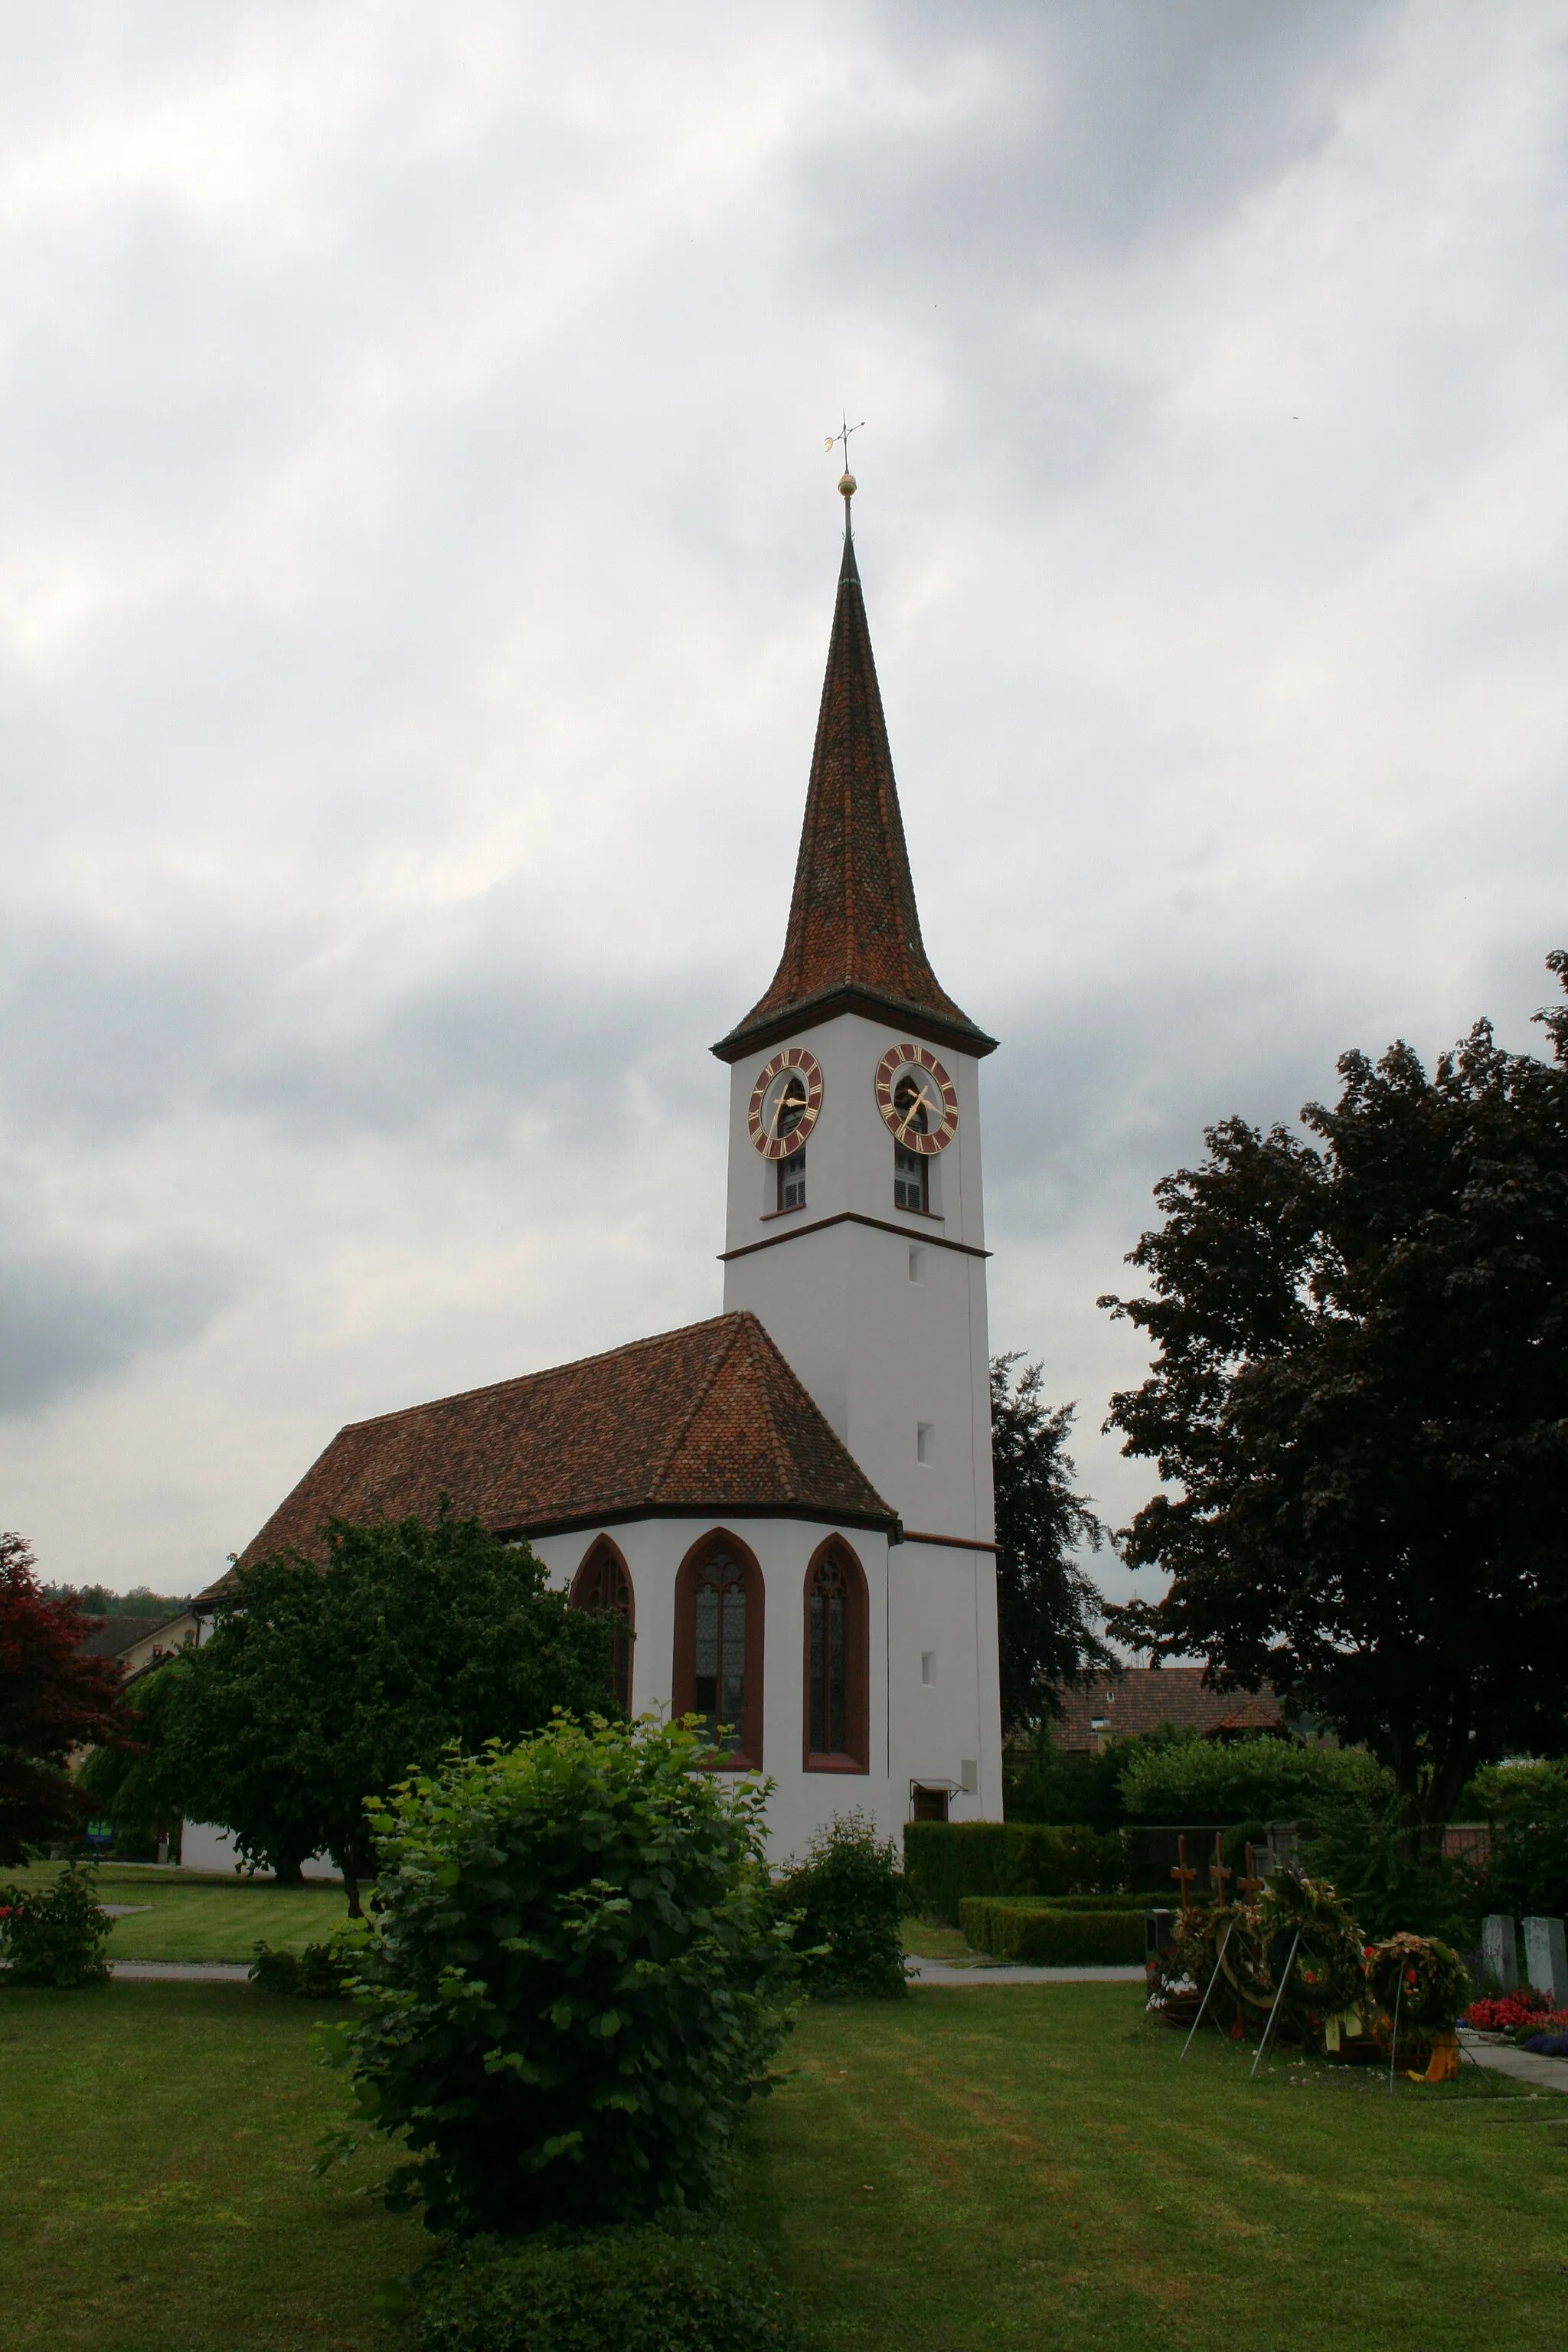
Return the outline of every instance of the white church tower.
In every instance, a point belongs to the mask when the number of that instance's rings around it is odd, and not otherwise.
[[[613,1694],[627,1712],[692,1717],[710,1727],[712,1769],[768,1776],[773,1853],[795,1854],[838,1812],[858,1808],[892,1836],[910,1817],[1001,1818],[1002,1780],[978,1068],[994,1045],[941,990],[923,950],[850,528],[847,474],[845,547],[784,957],[763,998],[714,1050],[732,1068],[724,1312],[701,1322],[568,1363],[345,1425],[240,1555],[236,1572],[284,1549],[321,1557],[330,1520],[473,1514],[501,1539],[527,1541],[574,1605],[616,1616]],[[216,1857],[227,1832],[192,1827],[187,1854]],[[232,1576],[196,1605],[223,1601]]]
[[[970,1727],[952,1795],[954,1815],[1000,1815],[1000,1734],[979,1068],[996,1045],[940,988],[923,947],[852,534],[853,476],[844,475],[845,543],[786,938],[777,973],[759,1003],[713,1050],[731,1069],[724,1308],[757,1316],[845,1445],[902,1523],[889,1559],[885,1639],[891,1778],[915,1783],[936,1717]]]

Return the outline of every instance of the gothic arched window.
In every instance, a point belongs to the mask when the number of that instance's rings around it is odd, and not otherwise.
[[[866,1580],[858,1560],[842,1538],[831,1538],[814,1555],[805,1578],[805,1764],[806,1769],[863,1772],[868,1769],[868,1616]]]
[[[721,1769],[761,1769],[763,1751],[763,1599],[762,1573],[750,1551],[728,1533],[719,1532],[702,1539],[688,1555],[676,1580],[674,1713],[700,1716],[715,1747],[713,1760]]]
[[[632,1679],[632,1645],[635,1635],[635,1611],[632,1583],[624,1556],[611,1538],[600,1535],[592,1545],[574,1577],[570,1594],[571,1607],[605,1612],[618,1620],[612,1650],[612,1691],[616,1701],[629,1717],[631,1710]]]

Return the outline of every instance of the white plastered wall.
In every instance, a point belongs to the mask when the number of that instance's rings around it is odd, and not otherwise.
[[[953,1819],[997,1817],[1001,1811],[999,1733],[995,1730],[994,1576],[990,1554],[915,1544],[892,1546],[879,1533],[827,1522],[747,1517],[731,1520],[668,1518],[605,1525],[533,1539],[552,1583],[566,1589],[601,1532],[619,1545],[632,1580],[637,1638],[633,1649],[633,1712],[668,1715],[674,1688],[674,1590],[680,1564],[695,1545],[722,1527],[755,1556],[764,1587],[763,1772],[777,1784],[769,1807],[769,1845],[775,1861],[798,1852],[835,1813],[863,1809],[885,1835],[898,1839],[910,1814],[911,1780],[948,1784]],[[866,1774],[808,1771],[804,1765],[806,1568],[819,1544],[837,1533],[858,1558],[868,1585],[869,1769]],[[963,1792],[964,1763],[973,1766],[974,1790]],[[934,1661],[931,1685],[921,1681],[924,1656]]]

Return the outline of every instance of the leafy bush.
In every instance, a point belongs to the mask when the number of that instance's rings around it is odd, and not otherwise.
[[[1326,1807],[1342,1805],[1347,1799],[1373,1806],[1393,1795],[1393,1776],[1372,1756],[1359,1749],[1306,1748],[1268,1734],[1226,1744],[1192,1738],[1158,1747],[1142,1747],[1125,1759],[1119,1783],[1129,1820],[1181,1823],[1309,1819]]]
[[[1123,1843],[1116,1833],[1102,1834],[1085,1825],[1063,1827],[1008,1822],[910,1822],[904,1829],[905,1874],[914,1909],[957,1926],[959,1903],[967,1895],[1060,1895],[1117,1890],[1125,1883]]]
[[[815,1839],[805,1860],[774,1886],[774,1899],[782,1917],[795,1920],[795,1944],[805,1988],[815,1998],[858,1996],[900,1998],[908,1991],[900,1922],[900,1877],[897,1850],[890,1842],[879,1841],[872,1821],[858,1811],[837,1816]]]
[[[473,2239],[431,2264],[422,2280],[417,2337],[419,2352],[797,2352],[801,2338],[776,2284],[754,2252],[729,2239],[645,2228],[605,2230],[573,2242],[550,2233],[521,2242]]]
[[[1495,1765],[1479,1771],[1459,1799],[1461,1818],[1488,1820],[1491,1825],[1491,1851],[1477,1885],[1474,1909],[1523,1916],[1562,1916],[1568,1912],[1568,1762],[1553,1760]]]
[[[369,2011],[340,2042],[363,2110],[414,2153],[388,2186],[395,2203],[423,2201],[430,2228],[517,2235],[551,2222],[616,2222],[710,2200],[722,2179],[731,2129],[786,2032],[795,1969],[787,1927],[776,1918],[761,1843],[767,1786],[701,1769],[709,1744],[695,1728],[561,1720],[515,1748],[452,1760],[370,1808],[381,1866],[374,1919],[360,1933],[356,1989]]]
[[[1000,1958],[1042,1966],[1079,1966],[1134,1964],[1144,1958],[1145,1931],[1142,1915],[1123,1909],[1064,1911],[1047,1908],[1036,1902],[971,1896],[960,1904],[960,1926],[971,1944]]]
[[[112,1923],[97,1900],[95,1873],[71,1864],[47,1890],[24,1890],[15,1885],[0,1887],[0,1952],[8,1962],[7,1978],[15,1983],[72,1989],[105,1981],[110,1972],[104,1951]]]
[[[1321,1807],[1314,1832],[1304,1842],[1301,1857],[1311,1876],[1334,1882],[1369,1935],[1381,1937],[1406,1930],[1460,1945],[1473,1938],[1478,1918],[1475,1882],[1464,1871],[1425,1846],[1420,1828],[1411,1823],[1393,1798],[1377,1806],[1349,1801]]]
[[[1134,1758],[1172,1746],[1185,1737],[1168,1726],[1153,1732],[1106,1742],[1097,1754],[1060,1749],[1056,1743],[1055,1727],[1047,1718],[1026,1735],[1008,1740],[1004,1748],[1004,1804],[1007,1822],[1069,1826],[1088,1825],[1103,1832],[1120,1827],[1127,1816],[1120,1780]]]
[[[319,2001],[344,1998],[353,1969],[336,1943],[310,1943],[299,1953],[272,1948],[263,1940],[254,1947],[256,1956],[248,1970],[249,1980],[267,1991]]]

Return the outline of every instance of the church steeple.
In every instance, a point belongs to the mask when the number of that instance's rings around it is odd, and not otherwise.
[[[856,481],[846,472],[839,486],[845,499],[845,541],[784,950],[770,988],[739,1024],[712,1051],[729,1063],[805,1025],[850,1012],[900,1018],[919,1035],[976,1055],[988,1055],[996,1042],[974,1025],[939,985],[923,946],[853,538],[850,508]]]

